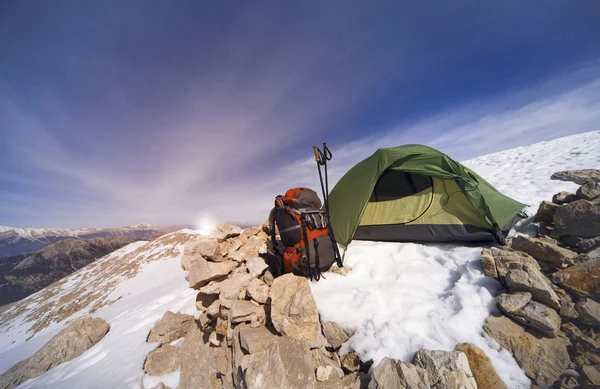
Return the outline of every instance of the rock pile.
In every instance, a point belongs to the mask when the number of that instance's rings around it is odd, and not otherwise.
[[[446,388],[477,388],[480,380],[480,387],[505,388],[484,353],[474,345],[464,344],[454,352],[419,350],[412,363],[386,359],[375,368],[371,379],[367,374],[373,362],[362,362],[355,351],[340,353],[342,346],[353,335],[334,322],[321,322],[308,282],[305,278],[288,274],[274,279],[263,257],[266,253],[268,235],[264,226],[241,230],[234,226],[221,225],[214,236],[200,238],[187,244],[182,261],[190,287],[197,290],[196,306],[200,318],[169,312],[153,327],[148,336],[148,342],[156,342],[160,345],[147,356],[143,369],[150,375],[158,376],[180,370],[179,388],[234,388],[253,389],[308,388],[331,389]],[[470,364],[476,367],[472,372]]]
[[[575,182],[581,185],[576,194],[561,192],[554,195],[552,201],[543,201],[533,219],[540,224],[537,237],[517,236],[501,248],[484,249],[481,254],[485,276],[496,278],[507,288],[507,292],[496,297],[498,308],[506,316],[489,316],[484,326],[486,332],[513,355],[528,377],[541,386],[569,387],[600,387],[600,333],[597,333],[600,321],[600,171],[596,170],[556,172],[551,178]]]

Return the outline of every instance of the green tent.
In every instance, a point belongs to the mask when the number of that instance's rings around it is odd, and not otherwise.
[[[504,195],[477,174],[439,151],[423,145],[405,145],[400,147],[380,149],[348,171],[333,188],[329,197],[329,209],[332,227],[337,241],[346,246],[354,239],[365,240],[438,242],[459,241],[478,241],[495,240],[502,244],[508,231],[518,220],[525,205]]]

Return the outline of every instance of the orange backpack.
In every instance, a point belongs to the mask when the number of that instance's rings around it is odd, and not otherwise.
[[[282,262],[283,272],[288,273],[292,272],[297,275],[313,278],[319,280],[322,272],[328,270],[335,261],[341,267],[341,263],[336,244],[329,229],[329,219],[326,213],[321,210],[321,202],[315,191],[307,188],[294,188],[287,191],[284,196],[278,195],[275,200],[275,205],[269,217],[273,246],[277,256]],[[279,232],[281,245],[285,247],[282,254],[276,239],[275,225]]]

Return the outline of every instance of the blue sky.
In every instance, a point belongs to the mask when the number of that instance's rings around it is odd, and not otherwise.
[[[243,1],[221,2],[187,1],[8,1],[0,3],[0,225],[31,227],[97,227],[143,223],[164,224],[193,222],[201,213],[223,220],[262,221],[275,195],[297,185],[317,186],[315,167],[310,164],[311,146],[327,140],[334,153],[332,180],[336,180],[347,169],[379,147],[390,147],[405,143],[423,143],[437,147],[458,160],[565,135],[600,129],[600,5],[599,1],[407,2],[357,1]]]

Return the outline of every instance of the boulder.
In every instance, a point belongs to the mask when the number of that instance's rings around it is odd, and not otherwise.
[[[575,310],[575,305],[571,296],[567,292],[553,284],[553,288],[557,295],[559,299],[560,307],[559,313],[561,317],[564,317],[570,319],[575,319],[578,317],[578,313],[576,309]]]
[[[179,367],[179,356],[178,349],[168,344],[165,344],[152,351],[148,354],[144,363],[143,368],[146,373],[152,376],[159,376],[176,371]]]
[[[274,341],[276,336],[264,326],[260,326],[255,328],[247,327],[242,326],[239,331],[239,342],[242,350],[249,354],[252,354],[265,351],[270,343]]]
[[[512,239],[512,248],[526,253],[536,259],[544,269],[551,269],[564,268],[574,264],[574,259],[577,255],[575,252],[558,246],[554,240],[547,238],[531,238],[523,235],[519,235]]]
[[[78,357],[101,340],[109,330],[109,325],[105,320],[98,318],[85,317],[76,320],[53,337],[31,357],[16,364],[0,375],[0,387],[4,389],[10,389],[16,387],[26,380],[37,377],[59,365]]]
[[[220,244],[220,251],[223,256],[231,258],[231,255],[235,255],[237,251],[242,245],[242,241],[238,238],[230,238]]]
[[[305,388],[309,389],[316,388],[315,370],[311,363],[311,354],[307,344],[291,337],[284,336],[282,337],[276,337],[274,341],[268,346],[266,350],[258,353],[250,354],[244,374],[244,379],[247,389],[288,389]]]
[[[589,297],[596,300],[600,299],[600,261],[591,260],[556,272],[552,276],[552,281],[574,294],[581,297]]]
[[[457,351],[451,352],[436,350],[428,350],[422,349],[417,351],[413,359],[413,364],[427,371],[430,385],[432,389],[477,389],[477,385],[474,378],[466,355],[462,352]]]
[[[600,346],[595,340],[585,334],[576,326],[572,323],[565,323],[561,326],[561,330],[567,335],[571,342],[576,348],[585,351],[590,351],[597,352]]]
[[[213,304],[219,299],[219,294],[217,293],[206,293],[201,290],[200,290],[196,297],[196,307],[199,311],[203,312]]]
[[[578,199],[576,195],[569,192],[562,191],[554,195],[552,199],[552,203],[554,203],[558,205],[560,205],[572,202],[577,200]]]
[[[428,373],[425,369],[405,362],[385,357],[375,368],[372,374],[368,389],[430,389],[430,383]]]
[[[575,308],[579,314],[578,319],[580,322],[591,326],[600,326],[600,304],[588,298],[582,298],[575,304]]]
[[[506,282],[510,292],[527,292],[531,293],[533,299],[545,304],[555,309],[560,309],[559,300],[557,295],[551,287],[550,283],[540,271],[531,265],[518,263],[511,263],[508,271],[506,275]]]
[[[581,370],[586,379],[593,385],[597,387],[600,387],[600,365],[584,365]]]
[[[552,238],[558,238],[565,236],[576,236],[586,238],[590,238],[600,236],[600,204],[591,202],[586,200],[580,200],[558,207],[555,212],[554,219],[554,228],[552,232]]]
[[[268,270],[266,270],[262,277],[263,282],[269,286],[269,287],[272,286],[273,283],[275,278],[274,277],[272,273]]]
[[[506,275],[510,263],[515,262],[528,264],[540,270],[540,266],[536,260],[528,254],[518,251],[507,250],[494,248],[490,249],[486,248],[482,250],[481,258],[485,276],[496,278],[503,281]]]
[[[216,263],[210,262],[201,257],[200,257],[191,262],[188,276],[189,286],[192,288],[198,289],[207,284],[211,281],[224,279],[232,270],[236,268],[238,264],[234,261],[228,261]]]
[[[597,199],[600,195],[600,182],[589,181],[584,184],[577,190],[576,195],[579,199],[582,199],[591,201]]]
[[[258,306],[253,304],[249,301],[245,300],[235,300],[231,308],[230,315],[230,320],[232,324],[247,322],[252,323],[252,325],[265,324],[266,320],[266,315],[264,306]]]
[[[219,223],[215,226],[215,230],[212,235],[215,238],[220,242],[222,242],[230,238],[234,238],[239,236],[241,232],[241,227],[234,225]]]
[[[581,254],[576,257],[576,262],[580,263],[589,261],[600,262],[600,247],[598,247],[586,253]]]
[[[196,243],[195,250],[201,256],[210,261],[218,262],[223,260],[223,256],[221,253],[221,247],[218,240],[214,238],[205,238],[200,240]]]
[[[323,334],[327,340],[330,346],[334,349],[339,349],[349,338],[349,334],[341,327],[337,323],[333,322],[323,322],[321,325]]]
[[[221,347],[211,347],[210,344],[204,341],[204,333],[194,326],[185,337],[180,349],[180,374],[179,389],[195,389],[199,388],[214,389],[221,389],[223,386],[222,375],[219,371],[219,361],[226,357],[225,350]]]
[[[318,345],[320,330],[320,324],[316,304],[307,280],[303,277],[298,277],[292,274],[287,274],[275,279],[269,293],[271,301],[271,320],[276,330],[283,335],[287,335],[296,339],[309,342],[313,345]]]
[[[185,314],[167,311],[163,316],[152,328],[149,333],[147,340],[148,343],[158,342],[162,344],[169,343],[180,338],[185,336],[191,327],[195,326],[195,320],[193,316]]]
[[[368,375],[362,372],[354,373],[345,375],[341,380],[343,389],[368,389],[368,387],[370,380]]]
[[[545,221],[552,221],[553,219],[555,209],[558,205],[552,202],[542,201],[533,219],[538,222]]]
[[[247,288],[249,284],[253,279],[251,275],[247,273],[237,273],[239,274],[234,274],[229,278],[218,283],[214,283],[199,290],[207,292],[216,291],[219,293],[219,300],[222,306],[230,308],[235,300],[241,300],[245,299],[247,292]]]
[[[246,265],[248,269],[248,272],[254,277],[259,277],[268,269],[268,265],[265,262],[261,257],[256,257],[249,260]]]
[[[600,170],[596,169],[583,169],[579,170],[575,170],[563,171],[555,172],[550,178],[554,180],[569,181],[582,185],[589,181],[600,182]]]
[[[355,351],[351,351],[341,356],[340,360],[342,369],[346,372],[356,372],[360,370],[361,361],[358,355]]]
[[[257,302],[262,304],[266,304],[269,296],[269,287],[264,282],[257,278],[253,278],[248,285],[247,290],[247,295],[253,300]]]
[[[326,367],[331,367],[332,373],[329,377],[336,381],[344,376],[344,372],[341,366],[339,359],[336,354],[331,354],[322,348],[316,348],[311,350],[313,360],[312,364],[317,368],[321,366]]]
[[[510,352],[528,377],[539,381],[547,385],[552,385],[571,364],[567,347],[570,343],[566,337],[562,336],[551,338],[538,337],[531,333],[505,316],[489,316],[484,323],[484,329],[489,336],[505,349]]]
[[[258,236],[251,236],[245,241],[243,241],[243,246],[239,250],[243,255],[245,260],[247,260],[258,257],[262,254],[266,254],[267,251],[266,238],[261,238]]]
[[[539,331],[547,336],[554,337],[559,330],[561,322],[560,318],[556,311],[544,305],[534,301],[529,301],[531,294],[522,293],[513,295],[502,294],[497,297],[498,306],[502,312],[515,321],[529,327]],[[520,305],[525,301],[527,301],[524,305]]]
[[[485,352],[475,345],[468,343],[457,344],[455,349],[458,351],[463,352],[466,356],[478,388],[495,389],[508,389],[497,373]]]
[[[316,377],[317,381],[321,382],[326,381],[330,378],[332,371],[333,373],[333,368],[330,366],[319,366],[316,370]]]
[[[582,239],[576,243],[576,248],[581,252],[587,252],[593,250],[597,248],[600,248],[600,236],[599,236],[591,238],[583,239]]]

